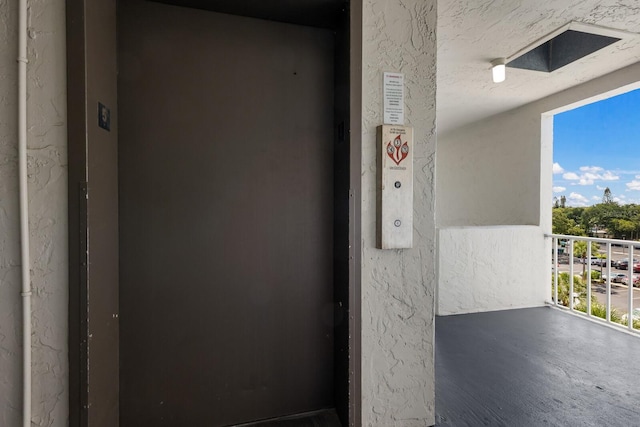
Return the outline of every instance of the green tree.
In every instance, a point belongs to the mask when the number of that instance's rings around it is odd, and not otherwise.
[[[609,230],[614,236],[623,237],[623,236],[632,239],[634,231],[638,228],[638,222],[625,219],[621,219],[615,218],[610,222]]]
[[[615,202],[605,203],[597,204],[587,208],[585,208],[582,214],[581,222],[583,226],[590,234],[594,231],[601,230],[610,230],[612,220],[618,218],[625,216],[624,209]]]
[[[581,207],[568,207],[564,209],[566,213],[569,218],[575,220],[576,224],[580,224],[582,219],[583,214],[585,210],[585,208]]]
[[[584,230],[576,224],[575,220],[568,217],[567,212],[570,208],[557,208],[552,210],[552,233],[557,234],[572,235],[581,236],[585,235]]]
[[[607,204],[614,203],[611,191],[607,186],[604,191],[603,196],[602,202],[603,204]]]

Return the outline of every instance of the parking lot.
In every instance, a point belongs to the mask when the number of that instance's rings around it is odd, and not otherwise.
[[[628,312],[628,304],[629,288],[626,284],[618,283],[611,283],[611,306],[623,314]],[[606,283],[592,283],[592,293],[600,303],[606,304]],[[614,262],[628,258],[628,248],[612,247],[612,254],[611,258]],[[574,274],[580,274],[589,266],[583,264],[576,258],[573,264]],[[612,267],[610,272],[612,277],[618,274],[625,274],[628,278],[633,267],[631,264],[631,270]],[[634,307],[640,307],[640,289],[636,288],[633,292]],[[607,275],[607,266],[591,265],[591,270],[600,272],[603,276]],[[570,264],[561,262],[558,266],[558,272],[570,272]],[[634,249],[634,259],[640,260],[640,250]],[[634,276],[640,277],[640,273],[635,273]],[[560,257],[561,261],[567,257]]]

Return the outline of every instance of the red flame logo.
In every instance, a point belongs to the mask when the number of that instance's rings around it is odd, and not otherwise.
[[[387,146],[387,154],[398,166],[408,155],[409,151],[408,142],[402,143],[401,136],[402,135],[398,135],[393,142],[389,142]]]

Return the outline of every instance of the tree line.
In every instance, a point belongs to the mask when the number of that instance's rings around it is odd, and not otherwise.
[[[609,189],[606,188],[602,203],[587,207],[566,207],[564,197],[557,199],[554,204],[552,216],[553,233],[580,236],[604,237],[617,239],[640,240],[640,205],[632,204],[621,205],[613,201]]]

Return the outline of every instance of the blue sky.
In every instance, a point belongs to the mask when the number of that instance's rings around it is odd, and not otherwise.
[[[558,198],[563,195],[567,198],[567,206],[589,206],[601,202],[605,188],[609,186],[614,200],[622,204],[635,203],[640,205],[640,89],[555,115],[554,119],[553,164],[553,195]]]

